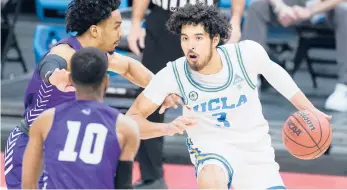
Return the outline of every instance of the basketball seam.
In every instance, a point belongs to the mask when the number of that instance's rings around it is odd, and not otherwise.
[[[300,155],[298,154],[294,154],[292,155],[299,156],[307,156],[317,152],[318,151],[320,151],[319,154],[321,151],[319,150],[321,149],[316,149],[316,150],[307,154]],[[330,130],[329,133],[328,137],[322,146],[323,147],[326,143],[330,136],[330,132],[331,134]],[[316,155],[318,155],[317,153]]]
[[[322,152],[324,151],[325,152],[330,145],[329,143],[329,145],[325,150],[324,146],[327,142],[328,141],[331,134],[331,130],[329,130],[329,134],[325,142],[324,142],[322,146],[322,149],[318,154],[314,155],[313,159],[314,158]]]
[[[290,140],[296,144],[306,148],[312,148],[316,147],[316,145],[312,146],[306,146],[295,141],[287,134],[285,130],[284,129],[284,133]]]
[[[292,117],[295,118],[295,120],[299,123],[302,128],[308,135],[311,139],[316,145],[319,150],[320,148],[317,143],[314,139],[306,129],[306,128],[303,127],[303,126],[293,114]]]
[[[322,129],[320,121],[316,115],[312,112],[311,112],[315,117],[317,119],[320,129],[320,139],[318,143],[319,145],[320,143],[321,139],[322,141],[322,135],[323,137],[322,133]],[[330,123],[329,126],[330,128]],[[329,132],[330,134],[330,131]]]
[[[318,122],[320,128],[320,132],[321,134],[320,139],[317,146],[320,144],[322,137],[322,130],[321,126],[320,121],[316,115],[312,112],[312,113],[316,118]],[[323,147],[329,138],[330,136],[330,131],[329,129],[329,134],[325,142],[323,143],[322,147],[323,149]],[[314,157],[312,158],[314,158],[321,153],[321,152],[325,149],[321,150],[317,153],[319,154],[314,155]],[[330,128],[330,124],[329,122],[329,126]]]
[[[295,141],[285,132],[283,133],[287,136],[285,137],[289,137],[287,138],[290,139],[292,142],[305,148],[313,148],[317,146],[315,145],[311,147],[303,145]]]
[[[323,151],[322,151],[324,155],[325,150],[326,152],[329,147],[330,146],[328,146],[324,147],[322,147]],[[316,157],[320,154],[317,154],[312,157],[314,159],[319,157]]]

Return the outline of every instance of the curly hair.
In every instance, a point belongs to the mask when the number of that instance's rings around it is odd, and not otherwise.
[[[66,32],[77,32],[77,35],[81,35],[87,31],[91,25],[97,24],[106,19],[110,16],[112,11],[116,10],[120,4],[120,0],[73,0],[69,3],[68,7],[65,20],[66,24]]]
[[[187,4],[183,7],[177,8],[173,13],[169,19],[166,24],[168,30],[173,33],[177,35],[181,35],[181,29],[183,25],[197,25],[201,24],[204,28],[207,33],[209,33],[211,39],[217,35],[219,35],[221,40],[229,39],[229,34],[232,28],[230,24],[227,19],[226,15],[220,14],[215,6],[209,6],[202,3],[198,3],[194,5],[190,4]]]

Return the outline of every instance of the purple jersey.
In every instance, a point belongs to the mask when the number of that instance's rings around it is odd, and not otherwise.
[[[37,116],[45,110],[51,108],[64,102],[75,100],[75,92],[63,92],[57,89],[55,86],[45,83],[42,79],[39,74],[38,68],[36,67],[31,80],[26,91],[25,96],[24,102],[25,106],[25,110],[24,115],[27,126],[31,126],[33,121],[37,118]],[[78,41],[75,37],[68,37],[58,42],[55,46],[62,44],[67,44],[71,46],[76,51],[82,48],[81,44]]]
[[[118,161],[121,151],[116,134],[115,127],[116,121],[119,114],[117,110],[97,101],[77,100],[56,106],[54,119],[50,130],[44,143],[44,156],[43,154],[45,175],[47,177],[46,184],[46,188],[59,189],[114,189],[114,176],[116,172]]]

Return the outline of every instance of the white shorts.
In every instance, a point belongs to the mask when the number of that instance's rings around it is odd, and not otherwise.
[[[191,160],[195,166],[196,174],[197,176],[201,170],[205,165],[214,164],[220,166],[225,172],[226,178],[229,183],[229,189],[231,185],[235,189],[285,189],[282,179],[279,172],[279,166],[275,160],[274,150],[271,146],[271,139],[269,135],[260,142],[255,144],[237,145],[237,146],[221,142],[221,139],[211,139],[198,141],[188,138],[187,139],[187,144]]]

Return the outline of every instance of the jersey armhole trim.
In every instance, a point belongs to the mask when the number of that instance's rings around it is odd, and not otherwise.
[[[185,93],[182,83],[180,79],[180,77],[176,66],[176,62],[174,62],[170,65],[172,65],[172,67],[175,77],[177,83],[179,87],[179,89],[183,97],[183,99],[182,97],[183,101],[186,105],[188,104],[188,100]]]
[[[235,48],[236,52],[239,65],[244,76],[247,82],[251,89],[252,87],[253,91],[256,87],[248,75],[246,69],[244,65],[241,51],[238,44],[235,44]]]

